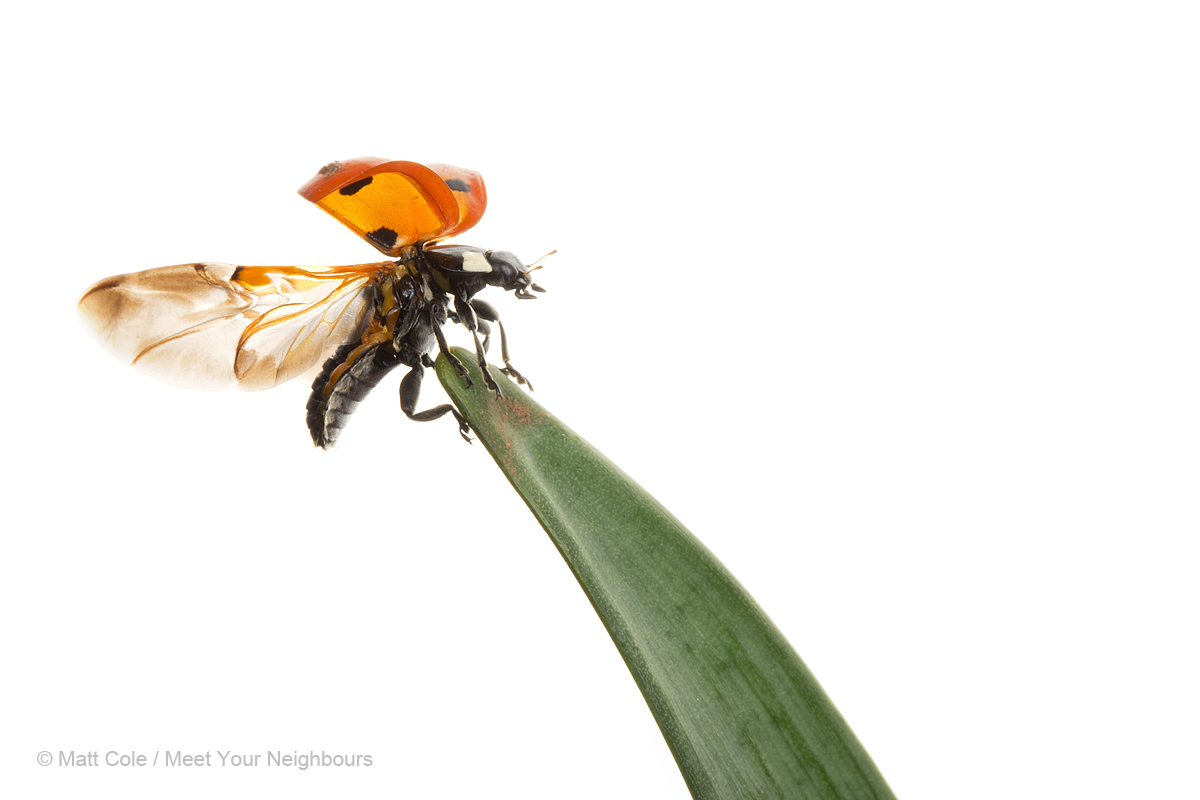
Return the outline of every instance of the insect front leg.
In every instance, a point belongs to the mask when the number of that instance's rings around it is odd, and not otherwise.
[[[473,443],[470,433],[470,427],[461,414],[451,404],[442,404],[423,411],[417,412],[416,407],[419,398],[424,372],[424,367],[417,363],[401,381],[399,391],[401,408],[408,418],[414,421],[432,421],[440,418],[448,413],[452,414],[459,424],[459,433],[467,443]]]
[[[501,353],[505,366],[501,371],[520,384],[528,386],[529,390],[533,391],[532,384],[511,365],[505,329],[495,308],[485,301],[476,299],[471,301],[470,306],[480,320],[480,325],[487,324],[483,321],[495,322],[500,330]]]

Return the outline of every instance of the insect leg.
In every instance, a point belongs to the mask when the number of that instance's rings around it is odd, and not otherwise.
[[[432,421],[440,418],[447,413],[451,413],[458,422],[460,435],[469,443],[473,442],[470,436],[470,427],[460,413],[451,404],[442,404],[419,412],[415,410],[419,398],[424,372],[424,367],[417,363],[401,381],[399,391],[401,408],[408,418],[415,421]]]
[[[472,334],[476,350],[478,364],[484,377],[488,389],[494,392],[498,398],[503,396],[501,390],[492,377],[488,368],[486,360],[486,350],[479,338],[479,322],[476,312],[466,294],[461,294],[455,298],[455,314],[459,320]]]
[[[532,384],[511,365],[507,342],[507,336],[503,325],[495,308],[483,300],[476,299],[471,301],[470,305],[479,318],[481,326],[486,324],[486,321],[495,322],[500,330],[501,354],[505,365],[501,372],[514,379],[518,384],[528,385],[529,391],[533,390]]]
[[[490,324],[481,318],[477,318],[476,322],[479,332],[483,335],[482,343],[483,349],[485,353],[489,352],[491,329]]]
[[[436,338],[440,352],[454,367],[458,375],[465,380],[468,387],[474,385],[464,366],[450,350],[441,327],[446,319],[446,310],[440,302],[435,302],[430,312],[430,325]]]
[[[400,316],[399,309],[394,309],[389,316],[394,315],[394,325],[392,329],[392,334],[397,350],[401,349],[404,338],[414,329],[420,317],[420,308],[418,303],[412,302],[410,297],[410,302],[403,306],[403,316]]]

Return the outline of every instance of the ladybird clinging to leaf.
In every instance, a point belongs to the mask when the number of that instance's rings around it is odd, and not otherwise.
[[[298,192],[343,223],[391,260],[337,267],[272,267],[203,262],[164,267],[107,278],[87,289],[78,304],[86,326],[112,354],[169,383],[202,389],[267,389],[309,371],[325,358],[307,404],[307,421],[315,445],[331,446],[357,404],[392,369],[403,364],[410,369],[399,385],[401,408],[411,420],[430,421],[452,413],[469,442],[469,427],[449,403],[417,411],[423,373],[439,350],[469,384],[466,370],[449,350],[442,328],[449,320],[470,330],[488,390],[501,394],[484,361],[493,322],[498,326],[505,373],[521,384],[529,383],[510,363],[505,331],[493,306],[474,296],[487,286],[497,286],[527,300],[543,290],[531,281],[529,268],[512,253],[438,242],[473,227],[486,211],[486,190],[480,173],[448,165],[358,158],[328,164]]]

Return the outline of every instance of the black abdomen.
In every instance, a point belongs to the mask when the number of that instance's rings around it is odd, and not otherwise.
[[[355,408],[382,379],[385,375],[402,362],[390,339],[378,344],[364,345],[354,342],[341,346],[326,362],[312,385],[312,391],[307,406],[307,423],[315,445],[326,448],[333,444]],[[330,386],[336,372],[336,382]],[[338,370],[349,362],[349,367]]]

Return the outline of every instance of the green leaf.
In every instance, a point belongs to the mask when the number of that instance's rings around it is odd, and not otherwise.
[[[617,467],[492,367],[491,371],[503,391],[503,400],[486,390],[473,353],[455,349],[475,384],[469,389],[444,357],[437,358],[436,371],[449,396],[553,541],[594,606],[646,699],[694,798],[894,798],[890,790],[859,742],[785,638],[731,574],[681,523]]]

